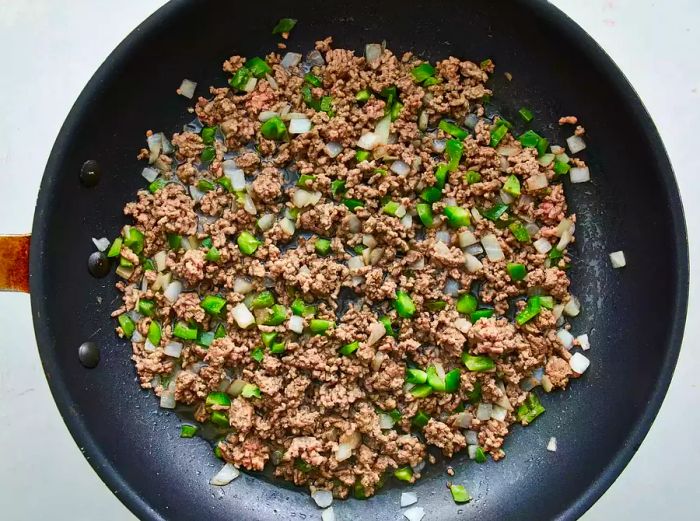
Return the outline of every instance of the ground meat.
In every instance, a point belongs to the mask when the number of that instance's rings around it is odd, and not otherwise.
[[[563,125],[568,124],[574,125],[578,122],[578,118],[575,116],[562,116],[564,117],[560,117],[558,121],[559,125]]]
[[[570,299],[567,250],[558,261],[536,251],[532,243],[542,237],[554,245],[560,240],[567,209],[563,188],[550,165],[541,165],[538,149],[524,146],[508,131],[495,148],[490,145],[503,122],[498,114],[486,118],[482,99],[492,92],[484,86],[495,66],[448,57],[435,63],[433,86],[415,82],[412,71],[422,60],[410,52],[398,57],[386,48],[372,65],[360,53],[334,48],[331,37],[315,43],[322,63],[308,71],[300,66],[282,67],[277,52],[264,57],[271,70],[244,91],[213,86],[192,107],[202,125],[219,128],[210,142],[206,132],[183,131],[172,137],[173,150],[155,159],[160,181],[139,192],[123,211],[132,221],[122,231],[120,304],[113,314],[135,320],[131,354],[142,386],[193,408],[195,420],[204,423],[227,414],[229,425],[218,445],[224,460],[244,469],[261,471],[272,458],[275,475],[296,484],[330,490],[340,499],[349,496],[357,485],[372,496],[395,468],[436,462],[426,447],[432,444],[450,458],[466,447],[466,438],[457,425],[457,407],[474,416],[473,394],[481,388],[480,401],[508,408],[505,421],[473,419],[469,428],[478,432],[478,444],[496,460],[504,457],[503,440],[528,394],[524,389],[544,368],[543,387],[565,387],[573,375],[567,361],[572,355],[558,341],[556,310]],[[477,119],[472,133],[462,140],[461,159],[450,166],[438,198],[440,166],[451,158],[437,148],[440,140],[456,139],[439,124],[445,119],[463,127],[464,118]],[[259,119],[263,111],[307,116],[311,130],[291,135],[286,117],[281,118],[288,132],[280,140],[269,134]],[[390,140],[364,156],[358,141],[374,130],[391,111]],[[439,391],[420,398],[421,388],[406,388],[407,367],[438,374],[429,381]],[[515,176],[523,194],[509,203],[502,217],[491,220],[485,212],[508,198],[502,188]],[[554,311],[545,306],[526,322],[512,320],[535,294],[553,298]],[[466,371],[464,353],[493,360],[493,371]],[[496,261],[479,250],[480,241],[492,233],[504,254]],[[470,210],[467,226],[454,227],[447,205]],[[233,56],[222,65],[229,78],[236,74],[251,57]],[[229,177],[232,163],[246,174],[244,191]],[[532,223],[530,241],[516,239],[516,223]],[[163,294],[170,280],[183,288],[173,303]],[[178,359],[163,352],[171,341],[183,344]],[[431,418],[419,434],[412,423],[419,413]],[[441,370],[450,375],[451,389],[438,388]],[[124,318],[116,333],[126,339],[131,326]],[[160,343],[147,342],[156,324],[160,326]],[[544,189],[531,185],[544,175],[550,184]],[[370,91],[369,99],[358,104],[357,92]],[[211,392],[230,393],[231,405],[221,396],[208,397]],[[313,195],[313,201],[300,201],[302,188]],[[564,117],[559,123],[577,125],[576,117]],[[494,316],[479,319],[488,308]],[[149,159],[148,148],[137,157]],[[572,156],[571,165],[585,165]],[[467,294],[477,298],[476,309]]]

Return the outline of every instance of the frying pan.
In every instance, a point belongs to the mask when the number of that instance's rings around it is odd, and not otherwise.
[[[289,51],[308,51],[315,40],[333,34],[337,46],[361,50],[365,43],[385,40],[397,52],[413,50],[430,61],[451,55],[479,60],[489,57],[496,62],[494,109],[509,118],[523,105],[534,109],[536,129],[560,144],[565,137],[554,122],[562,115],[576,114],[587,128],[588,150],[583,154],[592,171],[592,183],[567,187],[571,207],[578,217],[577,241],[573,248],[572,291],[582,299],[584,312],[572,322],[574,333],[590,333],[592,367],[569,390],[543,396],[547,412],[528,428],[515,427],[505,445],[506,459],[477,466],[460,454],[452,463],[457,475],[449,479],[441,462],[413,487],[430,520],[468,519],[576,519],[606,490],[635,453],[661,405],[678,356],[686,311],[688,280],[687,238],[680,199],[667,155],[647,112],[621,72],[589,36],[558,10],[543,1],[370,1],[242,2],[180,0],[165,5],[130,34],[97,71],[69,113],[50,155],[38,196],[29,254],[27,236],[1,239],[0,284],[9,289],[29,289],[37,341],[48,382],[63,418],[88,460],[112,491],[141,519],[224,520],[317,519],[321,516],[306,492],[249,472],[227,487],[215,489],[207,481],[221,467],[206,439],[179,439],[179,416],[159,409],[156,397],[138,387],[128,345],[114,334],[110,311],[119,305],[113,275],[97,280],[87,272],[86,261],[93,248],[90,237],[114,236],[125,222],[121,207],[144,185],[135,156],[147,128],[172,133],[193,117],[184,110],[191,102],[174,94],[183,76],[197,80],[202,95],[206,86],[227,81],[219,66],[230,54],[263,55],[279,41],[269,33],[279,17],[300,19],[289,41]],[[338,519],[384,520],[401,518],[397,499],[402,487],[390,484],[369,500],[336,501]],[[78,361],[78,346],[90,339],[102,353],[96,369],[85,369]],[[455,506],[445,485],[448,479],[465,484],[475,498],[470,504]],[[92,188],[80,184],[79,173],[85,160],[96,160],[101,169],[101,181]],[[612,271],[607,253],[625,251],[628,267]],[[556,454],[543,450],[550,435],[560,442]]]

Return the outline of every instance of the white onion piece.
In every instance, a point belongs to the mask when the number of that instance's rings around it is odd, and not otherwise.
[[[463,429],[467,429],[470,427],[473,417],[469,412],[463,411],[454,416],[454,424],[458,427]]]
[[[160,407],[166,409],[174,409],[176,406],[176,402],[174,392],[163,392],[160,397]]]
[[[280,227],[285,233],[286,234],[292,236],[295,232],[295,223],[291,220],[287,218],[285,218],[280,221]]]
[[[476,223],[478,223],[482,221],[482,217],[478,210],[476,208],[472,208],[470,211],[472,217]]]
[[[476,415],[477,419],[482,421],[490,420],[493,409],[492,404],[483,403],[479,403],[477,409]]]
[[[232,186],[235,191],[245,190],[246,186],[245,175],[242,169],[238,168],[234,160],[227,160],[222,163],[223,172],[231,181]]]
[[[299,64],[302,59],[302,55],[298,53],[288,52],[282,59],[280,63],[283,68],[287,69],[293,67]]]
[[[314,49],[307,54],[306,59],[309,65],[314,66],[321,66],[325,64],[323,57],[318,50]]]
[[[562,235],[557,245],[557,250],[562,251],[566,248],[573,238],[571,232],[567,230]]]
[[[473,273],[478,271],[483,268],[483,265],[479,259],[473,255],[469,253],[465,253],[465,265],[468,272]]]
[[[626,261],[625,256],[623,251],[617,251],[609,254],[610,260],[613,268],[621,268],[626,266]]]
[[[501,145],[497,147],[496,152],[501,156],[505,157],[509,157],[517,154],[521,151],[518,147],[509,145]]]
[[[552,249],[552,247],[548,240],[544,238],[540,238],[533,243],[534,248],[540,253],[544,254],[548,252]]]
[[[258,120],[261,122],[264,122],[274,117],[278,116],[278,113],[273,111],[261,111],[258,116]]]
[[[566,349],[570,349],[573,346],[574,338],[568,330],[564,329],[560,329],[557,333],[557,337],[562,344]]]
[[[472,325],[473,324],[466,319],[462,317],[460,317],[454,321],[454,325],[456,329],[465,334],[471,329]]]
[[[420,130],[424,130],[427,128],[429,121],[429,116],[428,112],[424,110],[420,113],[418,121],[418,127]]]
[[[567,218],[561,220],[555,229],[554,232],[556,236],[561,237],[565,232],[569,231],[573,233],[574,225],[573,221]]]
[[[183,347],[183,344],[178,342],[171,341],[167,343],[164,349],[164,354],[171,357],[176,358],[180,358]]]
[[[421,521],[426,513],[422,507],[411,507],[404,511],[403,514],[409,521]]]
[[[548,182],[547,178],[545,174],[536,174],[529,177],[526,181],[527,188],[532,191],[539,190],[548,187]]]
[[[467,444],[472,445],[478,445],[478,431],[469,430],[465,433],[465,437]]]
[[[546,153],[541,156],[538,160],[539,164],[545,167],[549,165],[553,162],[555,158],[555,154],[550,153]]]
[[[362,240],[362,244],[368,247],[369,248],[375,248],[378,244],[376,240],[373,235],[369,234],[364,234]]]
[[[557,145],[551,145],[550,148],[551,153],[555,155],[561,154],[565,152],[565,151],[564,147]]]
[[[572,295],[568,302],[567,301],[563,309],[563,313],[568,316],[575,317],[580,313],[580,303],[578,299]]]
[[[265,74],[265,78],[270,86],[273,90],[278,90],[279,86],[277,82],[274,77],[273,77],[269,74]]]
[[[243,89],[245,92],[250,93],[254,91],[258,81],[258,79],[254,77],[251,77],[247,82]]]
[[[352,214],[348,217],[348,224],[349,230],[353,233],[358,233],[360,232],[362,228],[362,224],[360,220],[356,215]]]
[[[531,237],[532,237],[536,236],[539,232],[539,227],[534,223],[529,223],[525,225],[525,228],[530,236]]]
[[[585,149],[586,147],[586,143],[581,137],[576,135],[573,135],[566,139],[567,145],[571,153],[575,154]]]
[[[551,452],[556,452],[557,450],[557,441],[556,437],[550,437],[546,449]]]
[[[150,353],[155,352],[156,348],[156,346],[147,338],[145,341],[144,345],[144,349],[145,351]]]
[[[378,416],[379,420],[379,425],[380,429],[385,430],[393,428],[395,422],[392,417],[388,414],[384,413],[380,413]]]
[[[403,508],[411,505],[417,503],[418,499],[416,494],[412,492],[405,492],[401,494],[400,501],[400,507]]]
[[[335,456],[336,460],[340,462],[344,461],[348,459],[352,456],[352,448],[346,443],[340,443],[335,451]]]
[[[446,198],[442,199],[442,202],[445,207],[450,206],[458,206],[458,204],[455,198]]]
[[[200,190],[195,186],[193,185],[189,187],[190,194],[192,198],[195,202],[200,202],[203,198],[205,194],[206,193]]]
[[[515,199],[513,196],[503,190],[502,189],[499,193],[499,197],[504,204],[511,204]]]
[[[238,326],[244,329],[250,326],[255,323],[255,319],[253,315],[247,307],[243,303],[239,303],[231,311],[232,315]]]
[[[375,353],[370,365],[373,370],[374,371],[378,371],[380,368],[383,362],[388,356],[384,352],[378,351],[380,352]]]
[[[451,278],[447,278],[444,291],[448,295],[453,296],[453,297],[458,295],[460,289],[460,285],[458,281]]]
[[[142,316],[142,315],[135,310],[132,310],[127,313],[130,318],[135,322],[139,322],[141,320]]]
[[[446,140],[442,139],[434,139],[432,145],[433,150],[437,153],[441,153],[445,151],[446,145]]]
[[[301,316],[294,315],[290,317],[287,326],[289,330],[299,334],[303,333],[304,322]]]
[[[420,472],[424,469],[426,465],[426,461],[425,460],[421,460],[418,464],[411,467],[414,472]],[[410,438],[411,438],[411,436],[407,436]],[[400,436],[399,439],[401,438]]]
[[[590,349],[590,341],[588,335],[589,334],[583,334],[576,337],[576,340],[582,349],[583,350],[585,351]]]
[[[324,149],[326,153],[329,157],[334,158],[338,156],[343,150],[343,146],[339,143],[335,142],[330,142],[325,145]]]
[[[481,243],[484,249],[489,260],[493,262],[499,261],[504,259],[505,257],[500,246],[499,240],[495,235],[490,233],[481,238]]]
[[[379,141],[379,144],[389,144],[389,139],[391,123],[391,119],[390,115],[387,115],[378,122],[375,128],[374,133]]]
[[[210,479],[210,484],[217,486],[223,486],[228,484],[239,476],[240,472],[234,465],[230,463],[226,463],[218,473]]]
[[[302,134],[310,131],[312,126],[311,120],[307,119],[291,119],[289,125],[289,134]]]
[[[246,381],[240,379],[236,379],[231,383],[226,391],[229,395],[236,396],[240,395],[243,389],[247,383]]]
[[[372,150],[380,144],[379,139],[375,133],[369,132],[370,133],[363,134],[357,142],[357,146],[363,149],[368,150]]]
[[[141,174],[144,179],[150,183],[156,180],[160,172],[156,169],[151,167],[144,167]]]
[[[181,240],[181,248],[186,251],[189,250],[193,249],[192,245],[189,239],[185,237],[184,236]]]
[[[258,219],[257,224],[262,231],[266,231],[272,228],[275,222],[275,216],[272,214],[264,214]]]
[[[476,244],[478,240],[474,234],[474,233],[469,230],[464,230],[458,234],[459,246],[463,248]]]
[[[154,259],[157,269],[160,272],[165,270],[166,268],[167,253],[164,251],[159,251],[159,252],[155,254]]]
[[[451,240],[449,231],[442,230],[437,232],[436,233],[435,237],[438,242],[448,244]]]
[[[391,164],[390,169],[393,172],[402,177],[407,176],[410,172],[410,166],[402,160],[396,160]]]
[[[108,239],[104,237],[99,239],[93,238],[92,239],[92,240],[96,247],[100,252],[104,252],[105,251],[109,248],[111,243],[110,243],[109,239]]]
[[[559,162],[566,163],[568,164],[570,162],[570,158],[566,153],[562,152],[563,153],[557,154],[555,156],[555,160]]]
[[[470,113],[465,117],[464,124],[467,128],[473,129],[478,123],[479,118],[476,114],[472,113]]]
[[[178,91],[179,94],[189,99],[192,99],[197,85],[197,83],[192,81],[188,79],[183,79],[179,88]]]
[[[469,246],[468,246],[464,249],[465,253],[476,256],[477,255],[481,255],[484,253],[484,249],[480,243],[476,243]]]
[[[253,284],[248,279],[241,277],[237,277],[234,281],[233,290],[238,293],[245,294],[250,292],[253,288]]]
[[[367,345],[371,346],[377,343],[386,333],[386,329],[382,323],[378,322],[374,322],[368,327],[369,336],[367,340]]]
[[[332,505],[322,511],[321,518],[322,516],[322,521],[336,521],[336,519]]]
[[[372,43],[365,46],[365,59],[369,65],[374,65],[378,63],[381,58],[383,51],[382,45],[380,44]]]
[[[333,496],[331,491],[327,490],[315,490],[311,495],[312,498],[320,508],[327,508],[332,504],[333,500]]]
[[[175,280],[170,283],[164,291],[164,296],[170,303],[174,303],[176,301],[183,289],[183,284],[179,281]]]
[[[167,154],[171,154],[174,150],[174,149],[171,143],[165,135],[165,134],[161,132],[160,135],[162,153]]]
[[[478,447],[478,444],[471,444],[473,445],[468,445],[468,455],[469,459],[474,460],[476,456],[476,451]]]
[[[142,334],[136,329],[132,335],[131,340],[133,342],[139,343],[144,341],[145,340]]]
[[[147,144],[150,152],[149,157],[149,164],[153,164],[159,156],[161,151],[161,133],[151,134],[151,135],[147,137]]]
[[[401,221],[402,226],[407,229],[411,229],[413,225],[413,216],[407,213],[402,217],[400,223]]]
[[[292,196],[293,203],[297,208],[301,208],[317,204],[320,199],[322,195],[321,192],[315,191],[311,192],[303,189],[297,189]]]
[[[491,419],[497,420],[500,421],[505,421],[507,414],[507,409],[499,405],[493,405],[491,415]]]
[[[590,172],[588,167],[576,167],[571,169],[569,173],[571,183],[582,183],[590,181]]]
[[[590,360],[582,354],[577,351],[569,360],[569,364],[571,368],[575,373],[579,374],[583,374],[588,368],[590,364]]]
[[[347,265],[350,271],[357,271],[364,267],[365,265],[363,258],[360,256],[353,256],[347,261]]]

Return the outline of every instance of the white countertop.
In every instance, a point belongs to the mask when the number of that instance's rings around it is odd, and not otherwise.
[[[0,233],[21,233],[30,231],[36,195],[47,157],[62,122],[84,85],[113,48],[141,21],[164,3],[160,0],[3,0],[0,12],[0,99],[4,100],[0,116]],[[100,520],[106,521],[135,519],[94,473],[67,432],[50,394],[36,350],[28,296],[16,294],[0,294],[0,502],[3,518],[11,521],[47,519]],[[700,3],[696,0],[555,0],[556,4],[592,35],[621,67],[650,111],[670,154],[685,204],[692,258],[700,260],[700,165],[697,136],[700,124]],[[684,346],[667,398],[647,438],[623,474],[597,504],[582,518],[586,521],[622,519],[647,520],[688,520],[700,517],[699,470],[700,392],[697,375],[700,369],[700,356],[696,340],[700,334],[698,280],[693,280]],[[87,39],[80,28],[87,26],[96,27]]]

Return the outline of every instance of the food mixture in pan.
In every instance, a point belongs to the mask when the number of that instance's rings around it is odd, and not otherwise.
[[[123,304],[115,313],[118,335],[130,339],[141,386],[155,390],[162,407],[191,406],[198,425],[183,425],[182,437],[190,437],[205,424],[216,431],[215,453],[230,464],[214,482],[228,482],[240,468],[258,472],[269,466],[276,476],[338,498],[372,496],[389,478],[414,483],[439,450],[448,458],[464,451],[476,464],[504,458],[503,441],[514,423],[528,425],[545,411],[537,395],[563,387],[586,370],[589,360],[571,347],[587,348],[587,337],[573,338],[564,320],[579,313],[579,304],[569,289],[567,248],[574,239],[575,216],[568,213],[562,180],[588,181],[588,169],[582,160],[567,156],[583,149],[582,128],[572,129],[567,151],[533,131],[533,113],[525,107],[510,121],[489,112],[491,60],[475,63],[452,57],[431,64],[411,53],[396,55],[382,45],[368,45],[363,56],[333,46],[329,37],[307,55],[273,53],[263,58],[233,56],[222,64],[230,83],[194,100],[195,121],[171,136],[148,131],[148,146],[138,157],[151,163],[142,173],[150,183],[123,211],[132,219],[106,253],[117,261]],[[452,491],[456,501],[468,501],[468,492],[456,484]],[[192,97],[193,83],[185,81],[179,92]]]

